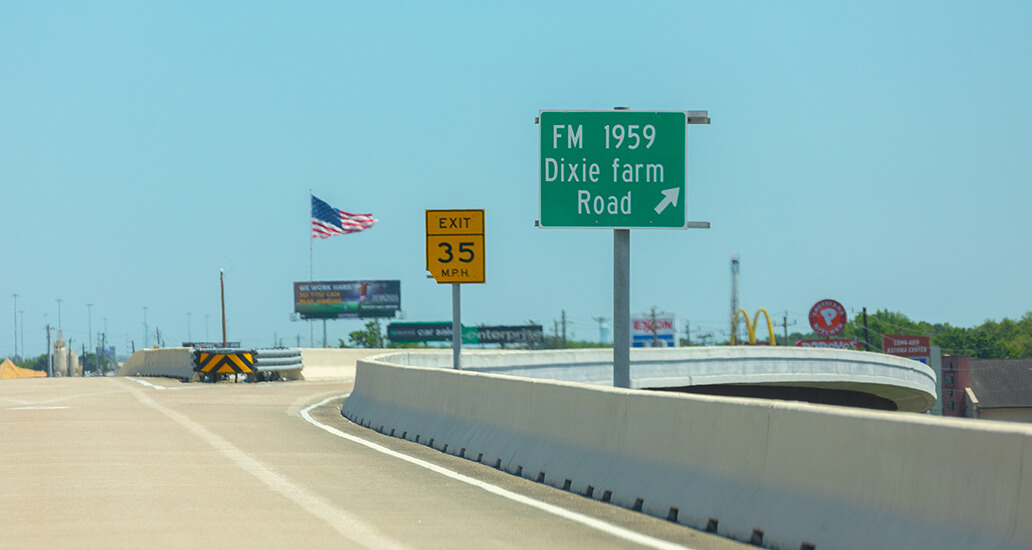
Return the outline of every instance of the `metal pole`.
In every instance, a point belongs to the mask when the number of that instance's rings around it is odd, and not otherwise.
[[[221,302],[222,324],[222,344],[223,348],[227,347],[226,328],[225,308],[224,291],[224,276],[223,271],[224,270],[220,269],[220,294]]]
[[[453,312],[452,335],[453,361],[453,368],[456,370],[461,370],[461,349],[462,345],[461,322],[461,304],[460,291],[461,285],[457,283],[452,283],[452,300]]]
[[[143,316],[144,328],[143,349],[149,348],[148,344],[149,330],[147,322],[147,312],[148,306],[143,306]]]
[[[323,331],[323,338],[322,347],[325,348],[327,347],[327,323],[326,319],[322,319]]]
[[[18,357],[18,317],[17,300],[18,294],[16,293],[12,295],[14,299],[14,344],[15,352],[14,354],[16,361]]]
[[[310,282],[314,282],[314,234],[312,231],[312,225],[309,221],[308,234],[309,234],[308,238],[310,245]],[[310,346],[314,349],[314,320],[309,319],[310,331]],[[312,190],[310,187],[310,209],[313,202]]]
[[[630,229],[614,229],[614,250],[613,353],[614,368],[613,373],[613,386],[620,388],[630,388],[630,341],[631,337],[630,324]]]
[[[51,328],[49,324],[46,325],[47,341],[47,363],[48,377],[53,377],[53,364],[51,350]]]
[[[92,308],[93,304],[87,304],[88,310],[88,337],[89,347],[92,351]],[[86,350],[84,350],[83,355],[83,360],[85,364],[86,358]],[[84,374],[86,370],[86,366],[84,363],[83,368]],[[95,361],[97,360],[96,353],[95,354]]]

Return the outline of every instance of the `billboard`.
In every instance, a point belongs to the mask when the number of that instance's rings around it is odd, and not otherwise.
[[[904,357],[930,357],[930,337],[924,336],[891,335],[887,334],[882,336],[882,349],[884,353]]]
[[[373,281],[340,281],[294,282],[294,311],[304,319],[361,318],[374,317],[392,317],[401,309],[400,280],[377,280]]]
[[[631,315],[632,333],[632,347],[679,347],[676,315],[663,313],[655,315]]]
[[[538,343],[543,341],[543,329],[541,325],[491,326],[462,326],[463,344],[519,344]],[[388,339],[394,343],[441,341],[451,341],[452,333],[452,324],[448,322],[406,322],[402,323],[390,323],[387,328]]]

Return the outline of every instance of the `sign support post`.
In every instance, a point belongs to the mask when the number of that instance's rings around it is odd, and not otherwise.
[[[461,356],[462,338],[461,315],[461,299],[460,294],[461,284],[457,283],[452,283],[452,307],[453,311],[452,334],[453,362],[453,369],[457,370],[461,370]]]
[[[614,283],[613,316],[614,320],[613,341],[613,358],[614,362],[613,379],[613,387],[624,388],[630,388],[630,347],[631,343],[630,312],[630,229],[614,229]]]

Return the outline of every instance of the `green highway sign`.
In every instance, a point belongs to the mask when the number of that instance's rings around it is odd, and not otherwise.
[[[639,228],[688,228],[686,197],[686,137],[689,112],[682,111],[615,111],[540,111],[540,226],[547,227],[626,229]]]

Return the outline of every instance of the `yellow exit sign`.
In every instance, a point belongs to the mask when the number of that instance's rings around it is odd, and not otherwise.
[[[484,240],[484,209],[465,209],[463,210],[426,210],[426,259],[427,269],[438,283],[485,283]]]

